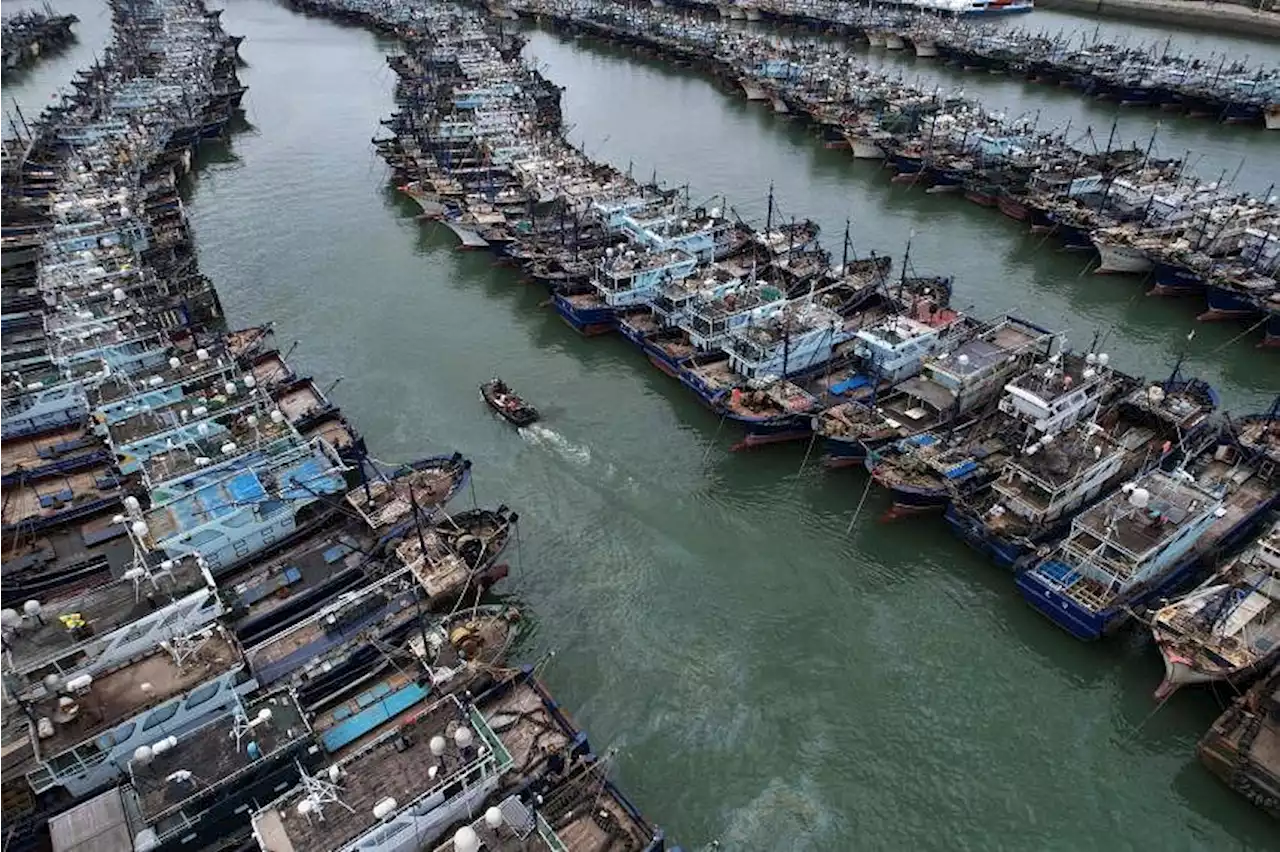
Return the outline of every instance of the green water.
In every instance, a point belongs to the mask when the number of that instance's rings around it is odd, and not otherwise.
[[[1082,646],[1026,608],[1005,576],[954,542],[935,518],[890,525],[876,521],[888,502],[874,490],[855,519],[866,481],[860,472],[820,473],[800,445],[737,455],[727,450],[737,436],[620,339],[581,340],[542,304],[547,295],[481,254],[458,253],[448,231],[416,222],[413,207],[390,190],[368,142],[391,107],[388,44],[360,30],[296,16],[264,0],[234,0],[222,17],[230,32],[244,34],[247,127],[226,146],[209,150],[188,199],[203,270],[216,281],[233,324],[275,318],[281,344],[300,341],[294,360],[323,384],[345,375],[333,395],[366,434],[374,454],[389,461],[457,448],[476,460],[476,499],[515,506],[523,517],[508,590],[526,602],[536,624],[526,657],[557,650],[545,679],[602,750],[617,748],[616,776],[636,802],[687,848],[736,850],[967,849],[1224,849],[1276,847],[1276,826],[1201,770],[1192,747],[1220,707],[1212,693],[1186,691],[1153,715],[1159,657],[1137,632],[1102,646]],[[986,316],[1011,308],[1071,332],[1081,346],[1099,329],[1119,367],[1159,374],[1186,347],[1190,368],[1214,382],[1238,411],[1261,405],[1280,384],[1276,360],[1254,350],[1239,326],[1202,326],[1189,344],[1193,308],[1142,296],[1136,281],[1077,277],[1084,259],[1058,254],[990,211],[890,185],[878,168],[820,148],[801,130],[694,78],[618,52],[535,33],[528,49],[565,90],[566,120],[593,156],[692,186],[695,198],[723,192],[743,214],[761,213],[770,180],[787,214],[816,216],[835,243],[849,215],[859,250],[901,251],[913,229],[912,258],[919,271],[955,273],[958,303]],[[545,411],[545,423],[521,434],[488,416],[475,387],[497,371]]]

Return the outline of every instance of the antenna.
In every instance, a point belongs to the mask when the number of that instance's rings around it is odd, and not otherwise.
[[[354,815],[355,810],[340,799],[339,793],[340,787],[336,782],[342,777],[341,767],[336,763],[329,768],[329,780],[310,775],[296,758],[295,763],[299,772],[299,782],[305,793],[296,806],[296,812],[311,821],[313,814],[320,822],[324,822],[323,808],[326,804],[335,803]]]
[[[273,714],[269,707],[263,707],[253,719],[249,719],[243,707],[238,705],[233,718],[233,726],[230,734],[236,741],[237,752],[239,751],[245,737],[257,728],[270,723]],[[250,744],[251,750],[254,743],[251,740]]]
[[[172,656],[176,665],[180,668],[197,656],[200,650],[213,636],[213,628],[206,628],[194,633],[183,636],[175,636],[170,639],[161,641],[160,646]]]

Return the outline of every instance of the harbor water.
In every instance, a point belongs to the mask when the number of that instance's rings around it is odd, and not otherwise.
[[[414,206],[391,188],[369,142],[392,107],[391,42],[259,0],[232,0],[221,17],[228,32],[243,35],[246,123],[227,144],[207,147],[186,195],[203,271],[215,281],[232,326],[274,318],[279,342],[321,384],[362,428],[374,456],[392,461],[458,448],[475,460],[474,500],[513,505],[523,518],[506,591],[526,603],[537,624],[523,657],[556,650],[545,679],[601,750],[616,748],[615,771],[634,800],[688,849],[740,850],[949,849],[1277,849],[1276,825],[1209,775],[1194,759],[1194,744],[1222,707],[1213,692],[1185,690],[1159,709],[1150,695],[1162,676],[1159,656],[1137,631],[1094,647],[1078,644],[1026,606],[1005,575],[955,541],[937,518],[880,523],[888,498],[867,488],[861,471],[822,473],[804,445],[733,454],[731,430],[618,338],[581,339],[544,305],[546,293],[484,255],[459,252],[448,229],[416,220]],[[593,157],[689,188],[694,201],[721,194],[744,217],[763,218],[770,183],[783,216],[816,217],[836,253],[846,217],[858,252],[905,253],[918,273],[956,275],[956,305],[984,317],[1010,310],[1069,333],[1082,348],[1098,333],[1117,367],[1159,377],[1184,353],[1184,370],[1212,381],[1234,413],[1261,409],[1280,386],[1280,363],[1237,324],[1197,324],[1188,305],[1146,296],[1137,280],[1089,275],[1082,257],[1062,253],[991,211],[890,183],[879,167],[821,147],[810,133],[690,73],[610,47],[532,30],[526,51],[564,91],[568,135]],[[1280,173],[1275,140],[1263,131],[1176,120],[1158,140],[1164,154],[1203,153],[1202,175],[1230,167],[1242,189],[1261,193]],[[57,8],[80,16],[79,44],[7,83],[5,98],[32,114],[101,48],[109,26],[104,7],[81,0]],[[1010,111],[1041,110],[1050,127],[1081,111],[1103,145],[1113,112],[1067,94],[936,71]],[[475,388],[497,372],[541,409],[544,422],[517,432],[488,415]],[[1157,113],[1125,113],[1126,140],[1149,134]],[[1277,48],[1238,43],[1259,61],[1278,62]]]

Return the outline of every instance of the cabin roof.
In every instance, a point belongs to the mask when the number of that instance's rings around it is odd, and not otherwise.
[[[134,838],[125,809],[124,799],[120,788],[116,787],[105,792],[51,818],[48,823],[52,852],[120,852],[134,849]]]
[[[295,699],[288,691],[281,690],[261,697],[243,706],[243,711],[224,715],[181,737],[175,746],[152,758],[149,764],[141,764],[135,760],[130,763],[134,787],[144,819],[153,824],[189,801],[227,782],[260,760],[268,758],[311,735],[311,729]],[[264,710],[272,711],[268,720],[257,721]],[[191,772],[188,779],[175,778],[175,773]],[[241,732],[239,739],[235,734],[238,727]]]
[[[339,762],[343,773],[338,783],[338,796],[345,806],[332,802],[323,805],[323,822],[317,816],[298,814],[297,807],[306,792],[299,786],[253,816],[255,828],[267,847],[278,852],[328,852],[347,843],[379,825],[373,808],[384,799],[393,798],[400,810],[486,757],[475,750],[484,742],[478,731],[466,754],[457,747],[453,734],[459,727],[472,727],[476,721],[453,696],[448,696],[427,707],[398,726],[390,728],[364,748]],[[429,743],[436,735],[444,738],[445,750],[439,757],[432,754]]]
[[[1186,523],[1193,522],[1207,505],[1219,502],[1215,497],[1193,483],[1156,469],[1135,483],[1149,493],[1149,504],[1143,509],[1131,504],[1130,494],[1123,490],[1114,492],[1077,518],[1072,538],[1080,546],[1091,549],[1088,541],[1080,540],[1077,533],[1085,533],[1094,540],[1093,547],[1102,542],[1110,543],[1139,558],[1145,554],[1162,546],[1178,534]]]
[[[243,661],[239,648],[221,627],[211,627],[195,635],[207,637],[196,651],[180,665],[169,651],[158,648],[126,665],[93,679],[87,694],[74,697],[76,712],[69,717],[59,709],[60,694],[52,694],[32,703],[32,714],[50,718],[54,726],[54,736],[38,740],[38,751],[45,756],[54,755],[72,747],[232,669]]]
[[[42,624],[26,617],[22,628],[14,632],[7,650],[15,671],[23,672],[93,638],[101,639],[123,626],[144,618],[169,601],[209,586],[203,571],[193,556],[162,562],[156,561],[148,567],[152,579],[114,576],[106,582],[91,587],[74,596],[57,600],[44,605],[41,617]]]

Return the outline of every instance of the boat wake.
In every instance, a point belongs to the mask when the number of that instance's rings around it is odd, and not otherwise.
[[[578,444],[557,432],[540,424],[533,424],[519,429],[520,435],[532,445],[546,447],[574,465],[586,467],[592,463],[592,454],[590,448],[584,444]]]

